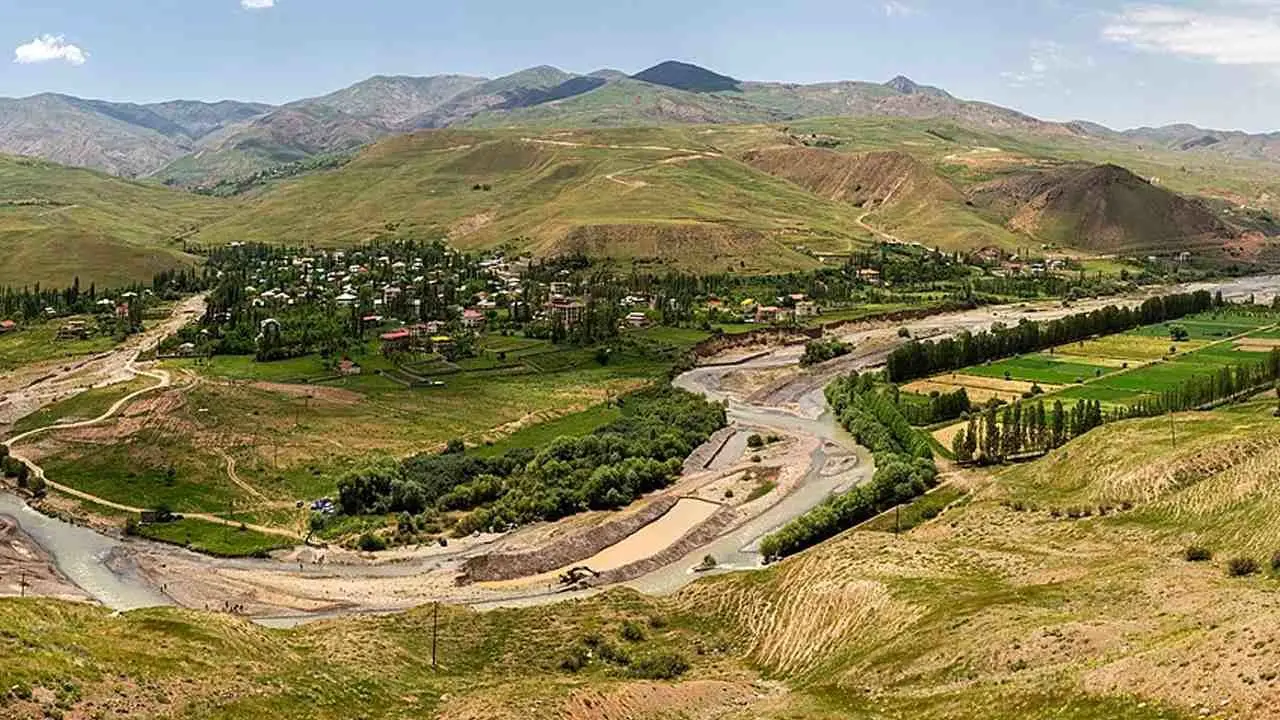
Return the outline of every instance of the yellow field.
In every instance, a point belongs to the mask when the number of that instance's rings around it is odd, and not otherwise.
[[[1055,349],[1054,354],[1083,358],[1102,364],[1111,364],[1104,361],[1152,361],[1166,356],[1173,344],[1166,338],[1143,337],[1131,335],[1114,335],[1091,340],[1069,344]],[[1177,347],[1180,354],[1190,352],[1207,344],[1200,341],[1177,342]]]
[[[995,398],[1008,402],[1021,399],[1025,393],[1030,392],[1036,383],[960,374],[949,374],[916,381],[902,387],[903,391],[927,396],[933,392],[948,393],[964,388],[972,402],[982,403]],[[1049,385],[1041,383],[1040,387],[1046,393],[1058,390],[1061,386]]]

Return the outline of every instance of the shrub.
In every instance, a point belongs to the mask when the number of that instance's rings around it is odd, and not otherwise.
[[[748,447],[754,449],[758,449],[765,446],[765,439],[759,434],[753,434],[748,438],[747,443]]]
[[[624,648],[602,639],[596,647],[597,655],[604,661],[624,666],[629,666],[633,660],[630,655]]]
[[[366,552],[375,552],[387,549],[387,543],[381,537],[370,532],[366,532],[359,537],[358,544],[359,549]]]
[[[1273,572],[1280,572],[1280,551],[1272,555],[1271,562],[1271,568]]]
[[[639,678],[655,680],[673,680],[684,674],[689,668],[689,662],[681,655],[677,653],[668,652],[643,656],[635,661],[632,667],[632,673]]]
[[[566,653],[561,659],[559,663],[560,669],[566,672],[577,673],[588,665],[590,658],[585,647],[575,646]]]
[[[1212,553],[1207,547],[1191,545],[1187,547],[1184,552],[1184,559],[1190,562],[1205,562],[1212,560]]]
[[[1258,572],[1259,568],[1259,564],[1255,559],[1241,556],[1232,558],[1228,563],[1227,568],[1228,575],[1234,577],[1242,577],[1252,575]]]
[[[634,621],[628,620],[623,623],[620,632],[621,637],[628,642],[641,642],[645,640],[646,636],[642,627]]]

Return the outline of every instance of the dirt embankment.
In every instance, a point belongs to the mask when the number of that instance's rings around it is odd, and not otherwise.
[[[88,601],[89,597],[66,578],[57,568],[47,553],[21,530],[14,518],[0,514],[0,597],[32,596],[49,597],[78,601]]]
[[[459,584],[510,580],[537,575],[568,566],[594,556],[660,518],[673,508],[680,499],[672,494],[659,497],[635,513],[561,541],[526,553],[485,555],[467,559],[458,580]]]
[[[611,585],[631,580],[676,562],[699,548],[709,544],[727,531],[740,520],[739,514],[731,507],[722,507],[709,518],[697,526],[678,541],[656,554],[621,567],[603,572],[598,581],[602,585]]]

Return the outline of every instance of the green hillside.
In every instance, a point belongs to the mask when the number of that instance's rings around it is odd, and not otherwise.
[[[400,234],[446,236],[461,247],[489,247],[511,242],[545,256],[580,250],[599,257],[683,267],[771,270],[811,267],[816,261],[796,250],[797,245],[821,252],[846,252],[871,236],[856,224],[857,208],[848,204],[823,200],[797,186],[762,173],[700,141],[696,129],[639,129],[565,133],[528,138],[527,133],[446,131],[398,137],[377,144],[339,170],[311,175],[282,185],[247,204],[244,211],[204,229],[199,240],[211,244],[242,240],[337,246]]]
[[[233,210],[233,204],[112,177],[94,171],[64,167],[37,160],[0,156],[0,249],[6,260],[0,264],[0,285],[68,285],[77,274],[83,285],[113,286],[137,280],[150,280],[154,272],[194,262],[195,258],[182,252],[182,237]]]

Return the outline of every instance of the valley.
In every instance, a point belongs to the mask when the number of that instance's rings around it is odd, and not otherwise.
[[[688,720],[1065,720],[1280,719],[1280,647],[1274,598],[1280,578],[1275,471],[1280,390],[1280,136],[1177,125],[1116,130],[1092,122],[1047,120],[898,76],[885,83],[747,81],[684,62],[664,61],[636,73],[537,66],[507,74],[377,75],[331,93],[295,78],[274,101],[108,102],[49,92],[1,102],[0,188],[0,717],[18,720],[193,718]],[[1030,72],[1001,72],[1002,81],[1029,95],[1054,93],[1058,76],[1094,70],[1064,45],[1031,43]],[[53,34],[16,50],[14,73],[38,62],[112,63]],[[235,18],[244,30],[291,9],[292,1],[244,0]],[[881,21],[926,26],[940,9],[888,2]],[[1130,8],[1112,43],[1143,22],[1174,23],[1181,14]],[[293,69],[298,58],[252,69],[255,80]],[[345,28],[357,48],[364,11]]]

